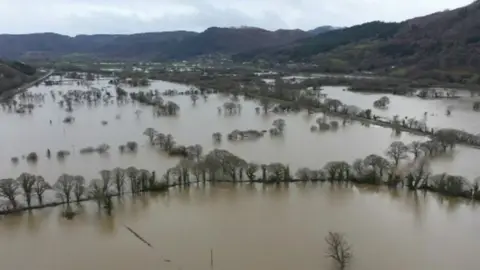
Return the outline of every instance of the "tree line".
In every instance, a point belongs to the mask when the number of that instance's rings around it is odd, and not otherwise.
[[[0,179],[0,197],[4,199],[3,208],[0,213],[6,214],[26,210],[64,204],[68,206],[72,203],[79,203],[89,200],[95,200],[99,208],[103,206],[107,213],[111,213],[112,207],[111,198],[115,196],[123,196],[126,192],[134,195],[149,191],[157,191],[164,190],[165,186],[156,179],[155,172],[137,168],[132,166],[125,169],[120,168],[116,168],[112,170],[104,170],[100,171],[100,178],[95,178],[88,182],[83,176],[79,175],[62,174],[53,185],[48,182],[41,176],[28,173],[23,173],[15,179],[12,178]],[[46,202],[45,196],[49,192],[55,196],[54,202]],[[23,197],[23,201],[19,199]]]
[[[470,181],[463,177],[445,174],[432,175],[428,161],[440,152],[429,151],[429,142],[413,142],[408,145],[396,140],[386,150],[386,157],[374,154],[356,160],[351,164],[345,161],[330,161],[321,169],[299,168],[295,173],[291,172],[289,165],[276,162],[268,164],[261,164],[247,161],[226,150],[215,149],[204,155],[201,145],[187,147],[184,155],[174,167],[168,169],[158,180],[155,172],[131,167],[124,169],[118,168],[100,171],[100,177],[87,182],[83,176],[77,175],[61,174],[53,186],[41,176],[23,173],[16,179],[8,178],[0,180],[0,196],[6,200],[4,214],[25,210],[63,204],[79,203],[86,200],[95,200],[99,207],[103,207],[110,214],[113,206],[110,198],[128,193],[132,195],[150,191],[163,191],[172,186],[187,186],[193,183],[240,182],[275,184],[294,182],[320,182],[383,185],[393,188],[405,187],[411,190],[421,190],[434,192],[444,195],[480,200],[479,179]],[[53,203],[44,204],[46,191],[54,192],[56,199]],[[166,149],[166,145],[175,146],[160,134],[162,149]],[[25,205],[20,202],[19,197],[24,198]]]

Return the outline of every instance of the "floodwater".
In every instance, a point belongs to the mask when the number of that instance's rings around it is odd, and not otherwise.
[[[391,119],[397,114],[401,119],[405,117],[414,118],[419,121],[425,120],[428,127],[436,129],[439,128],[453,128],[466,131],[473,134],[480,134],[480,113],[473,111],[473,102],[480,100],[478,96],[473,98],[465,91],[458,91],[460,98],[452,99],[423,99],[416,97],[399,96],[390,94],[382,94],[360,93],[347,91],[343,91],[347,87],[323,87],[322,93],[326,94],[330,98],[337,99],[348,105],[354,105],[364,109],[371,109],[373,114]],[[387,96],[390,100],[390,105],[384,110],[373,107],[373,102],[384,96]],[[451,108],[451,115],[447,117],[446,112],[447,108]],[[427,116],[424,115],[427,111]]]
[[[330,230],[344,233],[353,250],[354,258],[350,269],[365,270],[401,269],[418,270],[430,269],[445,270],[457,269],[468,270],[478,269],[477,253],[480,248],[480,241],[477,233],[480,222],[478,206],[440,199],[434,196],[400,191],[379,191],[368,188],[344,188],[327,184],[299,186],[277,187],[219,185],[214,188],[194,186],[187,190],[174,189],[168,193],[154,196],[126,199],[116,206],[112,217],[97,213],[94,204],[85,204],[85,212],[69,222],[60,216],[61,208],[47,209],[17,216],[9,216],[0,221],[0,255],[3,269],[25,270],[34,268],[40,270],[63,269],[77,270],[90,269],[180,269],[210,270],[210,250],[213,250],[213,269],[276,269],[280,270],[303,269],[333,269],[330,261],[324,256],[326,248],[324,238]],[[153,248],[148,247],[129,232],[123,225],[127,225],[152,244]]]
[[[76,121],[70,125],[62,122],[65,117],[70,114],[53,102],[48,94],[42,107],[35,108],[32,114],[19,115],[14,113],[0,112],[0,134],[2,150],[0,154],[0,176],[5,177],[16,177],[23,172],[28,172],[43,175],[51,184],[63,173],[82,175],[87,179],[98,178],[98,172],[103,169],[134,166],[156,171],[159,176],[177,163],[178,159],[169,157],[150,146],[147,137],[141,134],[146,128],[153,127],[159,132],[172,134],[179,145],[201,144],[205,153],[216,147],[226,149],[249,161],[261,163],[282,162],[290,165],[293,171],[301,167],[321,168],[330,161],[344,160],[350,162],[371,154],[383,154],[391,142],[398,140],[408,143],[414,140],[425,140],[425,138],[404,133],[397,137],[390,129],[372,126],[367,127],[355,122],[336,131],[310,132],[310,126],[315,124],[317,115],[308,116],[306,112],[287,115],[257,115],[254,108],[258,106],[254,101],[243,101],[241,115],[228,116],[217,113],[217,108],[230,99],[221,95],[210,95],[206,102],[201,98],[194,106],[188,96],[166,97],[175,101],[181,108],[178,117],[154,117],[151,107],[135,104],[118,105],[101,103],[97,106],[76,105],[72,114]],[[471,162],[480,151],[465,147],[457,147],[454,152],[435,159],[432,164],[434,172],[458,174],[471,178],[480,176],[480,168]],[[284,138],[271,138],[268,134],[256,141],[229,142],[226,137],[220,145],[213,144],[211,135],[218,131],[225,135],[235,129],[244,130],[249,129],[268,130],[274,120],[281,117],[286,120],[287,126]],[[108,154],[79,154],[80,149],[89,146],[97,146],[105,142],[112,147]],[[155,81],[148,89],[157,89],[161,91],[168,89],[187,90],[188,86],[159,81]],[[31,152],[37,152],[41,159],[35,164],[31,164],[21,159],[17,166],[10,162],[11,157],[26,155]],[[65,85],[52,87],[39,86],[31,89],[36,93],[83,88],[80,86]],[[120,154],[118,146],[128,141],[137,141],[140,146],[138,152]],[[72,154],[61,161],[55,158],[58,150],[69,150]],[[47,149],[52,150],[52,159],[47,159],[45,155]],[[97,87],[107,86],[107,80],[97,82]],[[143,111],[138,117],[135,113],[136,109]],[[102,120],[108,121],[107,125],[100,124]],[[111,86],[108,91],[115,92]],[[128,88],[132,91],[139,89]],[[115,119],[118,114],[121,118]]]
[[[354,257],[352,269],[366,270],[387,269],[440,269],[478,269],[476,253],[480,248],[480,239],[476,236],[480,222],[478,205],[460,200],[451,200],[427,194],[382,190],[370,187],[338,187],[326,183],[282,186],[218,185],[214,187],[193,186],[188,189],[172,189],[167,193],[116,201],[112,218],[99,213],[94,203],[85,203],[81,214],[69,221],[61,217],[62,207],[52,208],[4,217],[0,222],[0,260],[5,269],[25,270],[34,268],[43,270],[62,269],[149,269],[210,269],[210,250],[213,249],[214,269],[331,269],[331,262],[324,256],[325,246],[324,238],[330,230],[344,233],[353,247]],[[282,116],[288,124],[283,138],[272,138],[268,135],[255,141],[230,142],[225,139],[220,146],[248,160],[260,163],[281,162],[289,164],[293,170],[300,167],[320,168],[329,161],[344,160],[349,162],[373,153],[382,154],[392,141],[401,140],[405,142],[426,139],[404,133],[397,137],[390,129],[350,124],[336,131],[311,132],[310,128],[318,116],[309,116],[304,112],[288,115],[256,115],[254,101],[244,101],[241,115],[228,116],[217,113],[217,108],[230,99],[221,95],[210,95],[207,101],[201,99],[193,106],[188,96],[171,97],[182,107],[177,117],[153,117],[152,108],[137,104],[85,106],[74,106],[75,123],[65,124],[61,121],[69,114],[52,102],[49,94],[43,107],[36,107],[32,114],[21,115],[0,111],[0,176],[16,177],[23,172],[41,174],[52,184],[61,173],[79,174],[88,179],[97,178],[99,170],[133,166],[157,171],[159,175],[179,161],[152,148],[142,133],[149,126],[163,133],[171,133],[179,144],[201,144],[206,152],[216,147],[210,138],[213,132],[227,133],[235,129],[270,129],[272,121]],[[452,153],[432,160],[432,168],[436,173],[446,172],[472,178],[480,175],[480,168],[473,162],[479,154],[478,150],[459,146]],[[99,145],[107,142],[112,148],[108,154],[79,154],[80,148]],[[10,157],[25,155],[33,151],[39,153],[40,158],[37,164],[29,164],[23,159],[16,166],[10,162]],[[137,141],[141,146],[136,154],[120,154],[117,147],[128,141]],[[83,88],[79,86],[64,85],[51,87],[39,86],[30,90],[35,93]],[[147,89],[170,89],[187,90],[188,86],[156,81]],[[129,226],[150,242],[154,248],[149,248],[131,234],[123,225]],[[62,161],[56,160],[55,153],[59,150],[68,150],[73,153]],[[331,96],[349,93],[326,88]],[[44,157],[47,148],[52,150],[52,159]],[[99,81],[95,87],[107,86],[106,81]],[[360,97],[341,101],[351,104]],[[393,107],[398,97],[391,97]],[[137,118],[136,109],[143,112]],[[420,110],[415,105],[410,110]],[[450,122],[440,122],[446,127]],[[109,125],[100,124],[104,119]]]

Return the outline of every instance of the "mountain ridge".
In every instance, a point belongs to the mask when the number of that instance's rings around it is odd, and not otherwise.
[[[314,35],[308,31],[296,29],[280,29],[271,31],[255,27],[211,27],[202,32],[182,31],[151,32],[130,34],[99,34],[87,35],[81,34],[73,36],[69,36],[50,32],[26,34],[0,34],[0,58],[8,59],[57,58],[69,55],[78,54],[101,59],[124,59],[147,60],[183,59],[208,54],[233,54],[265,47],[283,45]]]

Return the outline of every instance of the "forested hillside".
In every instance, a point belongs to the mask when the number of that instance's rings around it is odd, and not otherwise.
[[[238,54],[233,57],[239,61],[249,61],[262,59],[268,61],[285,62],[289,61],[314,63],[318,65],[319,70],[338,72],[365,71],[371,71],[376,73],[397,76],[405,76],[413,78],[429,78],[443,81],[476,84],[480,83],[480,78],[477,74],[480,70],[480,0],[462,8],[440,12],[398,23],[373,22],[320,34],[314,37],[296,42],[287,46],[280,46]]]

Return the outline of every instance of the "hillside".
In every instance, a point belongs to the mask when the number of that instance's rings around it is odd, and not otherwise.
[[[283,46],[273,47],[249,51],[235,55],[234,58],[240,60],[248,60],[262,58],[271,59],[275,59],[279,61],[297,61],[308,60],[312,57],[322,53],[328,52],[339,47],[363,40],[374,39],[383,39],[393,36],[399,29],[402,24],[394,23],[372,22],[348,28],[330,31]]]
[[[18,35],[0,35],[0,58],[15,59],[55,58],[74,55],[78,55],[103,59],[122,59],[145,60],[182,59],[207,54],[232,54],[265,47],[284,45],[312,35],[308,32],[297,30],[286,30],[268,31],[263,29],[250,27],[236,28],[222,28],[212,27],[200,33],[184,31],[149,33],[126,35],[81,35],[73,37],[52,33],[45,33]]]
[[[16,61],[12,62],[4,61],[0,60],[0,95],[5,91],[18,87],[27,82],[33,79],[36,71],[36,69],[21,62]]]
[[[480,1],[476,1],[468,6],[412,19],[399,23],[372,22],[352,27],[328,32],[284,46],[248,52],[235,55],[234,59],[244,61],[259,59],[264,59],[282,62],[288,61],[307,62],[313,62],[326,71],[347,72],[356,70],[371,71],[382,74],[405,76],[416,78],[430,78],[443,81],[467,83],[480,83],[479,76],[475,74],[480,70]]]

